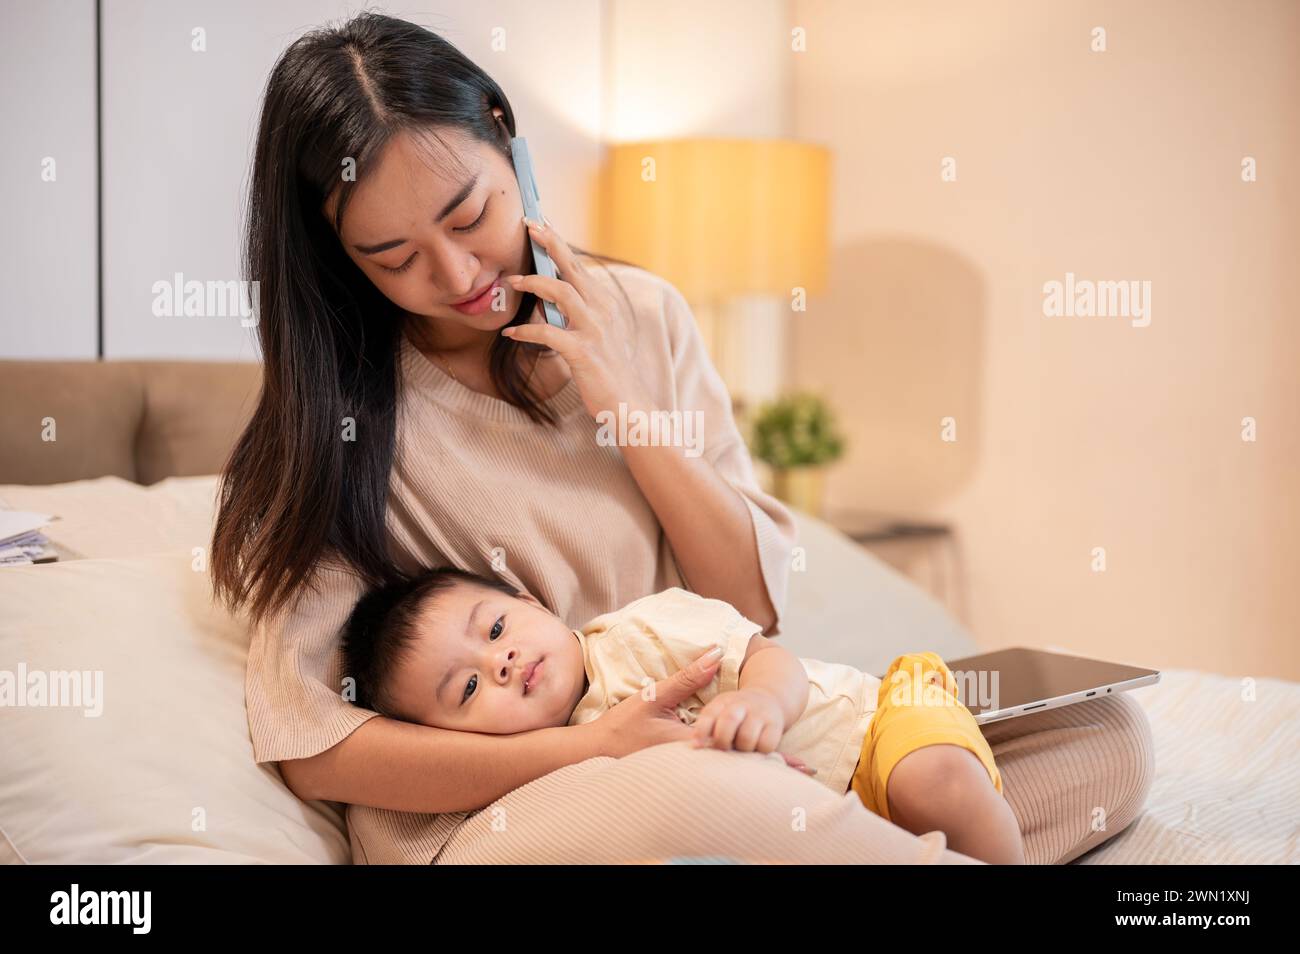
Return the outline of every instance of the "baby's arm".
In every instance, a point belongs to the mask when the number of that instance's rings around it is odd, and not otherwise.
[[[754,689],[772,694],[780,704],[786,726],[794,724],[806,708],[809,694],[809,682],[806,671],[799,659],[782,645],[760,634],[751,637],[740,671],[739,690]]]
[[[810,684],[801,661],[781,645],[756,633],[750,640],[740,669],[738,690],[717,695],[702,709],[694,726],[697,745],[709,741],[716,747],[749,751],[769,752],[775,750],[786,728],[797,720],[807,705]]]

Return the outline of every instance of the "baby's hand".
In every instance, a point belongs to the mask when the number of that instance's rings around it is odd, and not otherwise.
[[[777,698],[765,690],[751,688],[722,693],[713,698],[701,711],[693,727],[693,745],[741,751],[767,753],[775,751],[785,731],[784,714]]]

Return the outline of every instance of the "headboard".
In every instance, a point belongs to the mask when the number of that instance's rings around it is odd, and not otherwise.
[[[255,409],[261,386],[260,363],[168,360],[4,360],[0,362],[0,484],[49,484],[113,475],[147,485],[169,477],[219,473],[235,441]]]

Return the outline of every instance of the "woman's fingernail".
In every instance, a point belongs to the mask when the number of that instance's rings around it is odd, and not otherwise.
[[[707,660],[718,658],[722,656],[724,650],[719,646],[715,646],[707,652],[704,657]]]

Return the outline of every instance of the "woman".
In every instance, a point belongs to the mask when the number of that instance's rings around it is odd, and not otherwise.
[[[402,724],[352,705],[339,647],[340,626],[365,588],[436,563],[494,575],[532,594],[572,625],[675,584],[731,603],[775,636],[785,599],[795,526],[787,510],[759,489],[724,386],[710,363],[686,302],[670,284],[633,266],[572,249],[549,228],[534,233],[558,264],[559,280],[531,275],[531,252],[508,148],[516,124],[505,94],[486,74],[438,36],[407,22],[365,12],[341,27],[308,34],[283,53],[267,84],[250,191],[246,269],[260,281],[259,333],[265,367],[261,401],[224,472],[212,550],[216,591],[255,622],[245,687],[255,758],[277,764],[298,796],[346,803],[355,860],[374,862],[558,861],[601,862],[718,854],[753,860],[843,862],[964,862],[936,832],[918,839],[767,755],[691,749],[671,706],[714,674],[701,668],[656,688],[655,701],[628,699],[591,724],[499,737]],[[1121,829],[1134,816],[1150,780],[1150,733],[1137,706],[1119,697],[994,726],[1005,789],[1024,831],[1028,861],[1065,861]],[[697,413],[704,424],[703,454],[657,445],[612,446],[597,435],[596,416],[658,409]],[[559,330],[542,322],[538,296],[556,302],[569,326]]]

